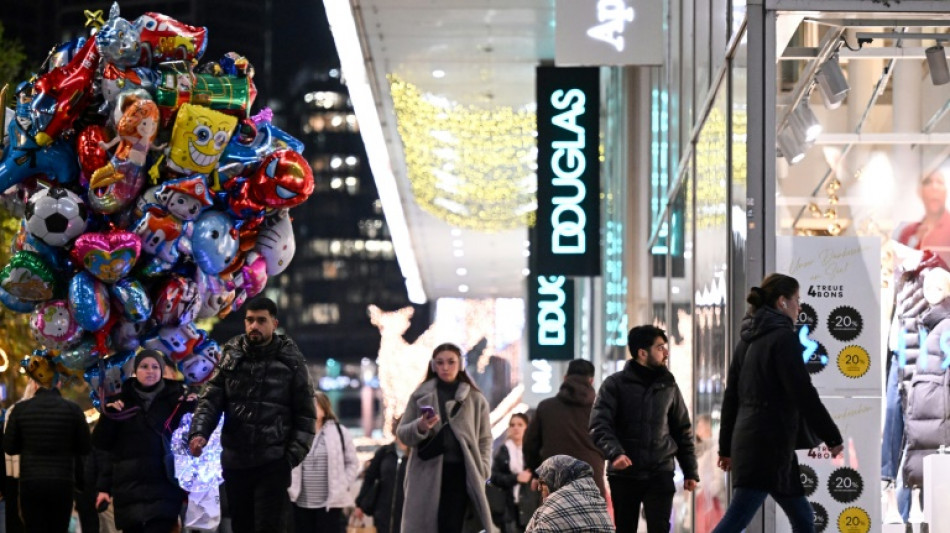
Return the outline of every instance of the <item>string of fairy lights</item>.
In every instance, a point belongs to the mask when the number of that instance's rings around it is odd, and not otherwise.
[[[537,204],[535,196],[537,185],[536,113],[503,106],[484,109],[473,106],[465,106],[422,92],[415,86],[391,74],[389,80],[399,132],[403,144],[408,176],[416,202],[423,209],[455,227],[492,232],[533,225]]]

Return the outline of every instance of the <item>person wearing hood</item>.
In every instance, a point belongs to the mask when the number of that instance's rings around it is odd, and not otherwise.
[[[800,343],[794,329],[794,319],[800,312],[799,282],[790,276],[773,272],[763,280],[760,287],[753,287],[747,298],[750,308],[742,323],[740,337],[730,364],[723,403],[719,447],[719,467],[732,474],[733,495],[729,508],[713,533],[729,533],[741,531],[748,525],[767,496],[771,495],[787,515],[795,532],[814,532],[814,513],[804,494],[796,452],[803,424],[827,445],[835,458],[843,450],[843,439],[830,414],[822,403],[805,367]]]
[[[524,436],[523,449],[525,468],[535,472],[543,461],[555,455],[570,455],[588,463],[592,468],[594,473],[593,478],[602,495],[606,498],[604,474],[605,464],[601,450],[595,445],[588,431],[591,410],[596,394],[593,385],[595,369],[591,362],[576,358],[568,364],[567,372],[556,396],[540,402]]]
[[[567,455],[556,455],[545,460],[537,470],[538,482],[541,488],[543,502],[533,515],[526,529],[526,533],[586,533],[615,532],[614,527],[607,512],[606,503],[593,479],[593,471],[588,463]]]
[[[693,432],[685,402],[673,376],[666,366],[669,356],[668,339],[663,329],[650,325],[633,327],[628,334],[628,348],[632,357],[621,371],[609,376],[601,386],[593,407],[590,420],[590,435],[609,461],[608,478],[618,532],[636,532],[642,503],[649,533],[667,533],[670,529],[673,499],[676,490],[673,478],[675,467],[674,459],[678,460],[684,475],[684,488],[688,491],[694,490],[699,480]]]
[[[162,353],[154,350],[142,350],[134,358],[134,375],[125,381],[118,398],[110,398],[106,406],[106,415],[101,417],[93,433],[94,448],[108,453],[109,461],[98,473],[96,505],[114,503],[116,527],[126,532],[170,532],[177,526],[180,512],[187,496],[174,479],[174,471],[168,469],[172,460],[170,449],[171,434],[178,426],[183,415],[194,408],[194,396],[189,397],[182,383],[162,378],[166,364]],[[110,413],[122,412],[135,413],[127,417],[112,417]]]

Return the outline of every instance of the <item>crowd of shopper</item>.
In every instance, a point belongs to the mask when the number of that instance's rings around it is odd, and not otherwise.
[[[116,396],[103,401],[102,415],[92,433],[79,406],[60,395],[57,380],[31,380],[22,400],[6,412],[2,445],[7,457],[3,493],[8,505],[6,532],[67,532],[75,504],[84,530],[112,531],[113,516],[95,513],[114,510],[114,527],[126,532],[168,533],[180,531],[189,495],[177,484],[171,448],[172,433],[186,413],[195,412],[187,442],[191,455],[200,456],[223,414],[221,464],[232,532],[344,532],[349,517],[360,524],[371,516],[377,532],[516,533],[638,531],[642,511],[648,533],[670,532],[676,463],[683,474],[682,488],[692,492],[700,482],[693,428],[683,397],[668,366],[669,350],[666,332],[652,325],[632,327],[627,338],[631,359],[595,391],[593,365],[587,361],[571,361],[557,396],[542,401],[531,419],[525,412],[510,415],[506,438],[493,448],[488,401],[467,373],[463,349],[451,343],[435,347],[425,377],[393,425],[395,442],[380,447],[366,467],[358,496],[352,496],[360,469],[353,440],[334,412],[330,399],[312,386],[304,358],[291,338],[279,334],[275,302],[262,297],[247,304],[244,333],[225,344],[219,368],[197,397],[172,377],[162,352],[142,349],[133,360],[133,373]],[[798,281],[775,273],[748,294],[749,309],[729,371],[719,439],[719,466],[733,473],[734,497],[715,531],[730,532],[743,530],[766,496],[771,495],[787,513],[797,531],[813,531],[813,512],[803,496],[795,450],[806,426],[836,455],[841,452],[841,435],[810,382],[792,326],[800,305]]]

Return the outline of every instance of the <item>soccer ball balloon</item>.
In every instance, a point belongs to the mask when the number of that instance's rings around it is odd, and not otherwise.
[[[66,189],[58,187],[38,191],[30,197],[25,209],[26,228],[32,234],[51,246],[63,246],[80,235],[85,231],[87,210],[85,202],[76,194]]]

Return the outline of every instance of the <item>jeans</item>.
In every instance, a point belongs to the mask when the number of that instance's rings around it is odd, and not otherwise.
[[[286,460],[282,459],[264,465],[243,469],[223,469],[224,484],[234,533],[285,533],[288,527],[286,523],[290,513],[290,502],[287,489],[290,484],[290,465]]]
[[[769,494],[767,491],[739,487],[734,490],[732,500],[723,518],[713,531],[713,533],[738,533],[746,528]],[[791,523],[793,533],[815,533],[813,509],[804,496],[783,496],[771,495],[783,510]]]
[[[904,426],[902,404],[899,391],[900,377],[900,370],[896,355],[891,358],[890,369],[887,376],[885,402],[885,415],[881,453],[882,462],[881,477],[886,480],[896,480],[900,462],[903,443]]]
[[[646,479],[637,479],[616,475],[608,477],[612,497],[613,509],[618,533],[637,533],[641,502],[643,507],[648,533],[669,533],[671,524],[672,503],[675,492],[673,472],[659,472]]]

